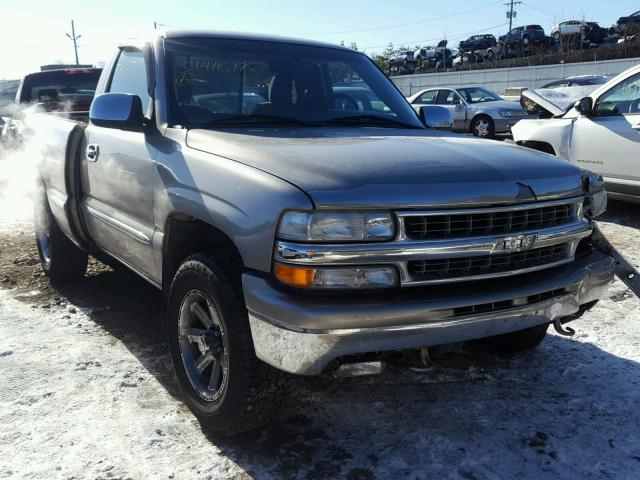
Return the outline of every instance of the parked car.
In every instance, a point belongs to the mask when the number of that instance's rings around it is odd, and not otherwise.
[[[620,17],[617,21],[615,25],[610,29],[610,33],[615,33],[619,34],[623,36],[628,36],[640,33],[640,10],[635,12],[628,16]]]
[[[552,37],[547,37],[543,28],[539,25],[527,25],[514,28],[504,35],[499,38],[503,46],[503,55],[509,57],[523,55],[528,55],[533,50],[543,50],[552,45],[553,41]]]
[[[400,66],[411,67],[417,65],[417,60],[414,56],[414,51],[405,51],[398,55],[391,58],[389,62],[390,67],[396,67]]]
[[[536,151],[431,129],[437,116],[451,118],[446,108],[425,105],[419,118],[393,84],[365,54],[329,44],[252,35],[182,30],[158,33],[152,39],[123,41],[100,79],[87,123],[43,113],[49,128],[42,129],[44,158],[39,159],[35,217],[36,243],[44,272],[56,283],[83,279],[89,254],[125,265],[162,292],[162,319],[177,383],[186,402],[205,428],[231,435],[260,426],[272,419],[283,396],[284,372],[311,376],[338,364],[340,374],[380,373],[384,357],[380,353],[486,338],[485,343],[511,352],[532,349],[541,342],[550,323],[562,331],[561,323],[577,318],[605,294],[616,264],[611,256],[591,247],[595,218],[603,211],[606,196],[598,176]],[[387,109],[353,113],[335,108],[333,88],[356,76]],[[197,105],[195,95],[260,91],[261,85],[269,86],[266,100],[246,110],[240,96],[234,113]],[[469,91],[470,95],[491,100],[491,92]]]
[[[484,34],[480,35],[476,35],[472,36],[467,39],[460,42],[459,45],[459,50],[463,52],[467,51],[471,52],[479,50],[487,50],[496,47],[497,41],[494,35],[490,34]]]
[[[543,98],[534,92],[523,92],[523,102],[528,103],[528,108],[540,108],[548,112],[548,119],[523,121],[512,128],[514,140],[519,144],[553,154],[578,165],[603,175],[609,197],[636,202],[640,202],[640,169],[638,164],[640,139],[640,64],[621,74],[595,90],[588,96],[580,100],[568,110],[558,107],[552,100]]]
[[[578,20],[570,20],[561,23],[553,27],[551,31],[551,35],[557,43],[565,41],[574,41],[579,45],[582,41],[595,44],[601,44],[607,36],[607,30],[599,26],[597,22],[590,22]]]
[[[88,113],[102,69],[97,68],[70,68],[72,69],[49,70],[26,75],[21,81],[16,94],[14,114],[5,128],[5,141],[12,143],[20,143],[26,134],[24,120],[25,115],[37,111],[43,111],[73,118],[84,118]]]
[[[0,80],[0,117],[11,117],[15,112],[15,99],[18,88],[19,88],[20,80]]]
[[[507,133],[517,121],[530,117],[518,102],[506,101],[493,92],[480,87],[442,87],[425,89],[409,97],[408,101],[418,113],[424,105],[440,105],[451,111],[454,121],[454,130],[462,132],[469,132],[476,136],[491,138],[497,133]]]
[[[599,75],[583,75],[579,76],[571,76],[564,79],[549,82],[539,87],[545,89],[550,89],[568,87],[590,85],[599,85],[607,83],[610,79],[610,77]]]
[[[423,66],[425,62],[431,67],[442,66],[447,66],[453,57],[452,51],[447,48],[448,40],[441,40],[436,47],[429,46],[418,48],[414,53],[414,60],[422,66]]]

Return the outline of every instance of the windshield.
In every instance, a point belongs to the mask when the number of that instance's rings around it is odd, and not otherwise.
[[[488,90],[482,88],[476,87],[469,88],[462,88],[457,90],[468,103],[481,103],[485,102],[498,101],[503,100],[494,93]]]
[[[340,49],[262,41],[203,38],[165,39],[170,99],[170,124],[194,127],[265,123],[297,123],[319,127],[344,119],[348,125],[385,126],[424,128],[415,112],[384,74],[363,54]]]

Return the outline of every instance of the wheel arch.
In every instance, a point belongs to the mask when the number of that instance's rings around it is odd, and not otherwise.
[[[477,119],[481,118],[479,117],[484,117],[490,120],[491,124],[493,124],[495,129],[495,121],[490,114],[484,111],[476,112],[469,122],[469,130],[472,134],[473,132],[473,126]]]
[[[162,326],[166,328],[166,317],[164,309],[174,275],[184,260],[192,254],[209,250],[215,250],[228,252],[230,258],[242,271],[245,267],[245,261],[240,251],[232,240],[224,231],[210,223],[191,215],[175,212],[168,216],[165,222],[161,248],[162,262],[162,291],[163,305]]]
[[[515,142],[520,146],[530,148],[545,153],[556,156],[557,155],[553,146],[548,142],[532,140],[523,140]]]

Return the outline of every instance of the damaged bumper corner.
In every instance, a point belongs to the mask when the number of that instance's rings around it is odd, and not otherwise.
[[[305,297],[276,289],[266,279],[247,273],[242,276],[254,346],[258,358],[279,369],[295,374],[312,375],[320,373],[332,360],[345,355],[424,347],[470,340],[513,332],[573,315],[583,306],[603,296],[613,276],[615,262],[611,257],[600,252],[594,253],[567,266],[524,277],[511,277],[507,283],[472,286],[474,293],[466,293],[461,287],[449,297],[428,298],[424,293],[416,292],[413,297],[391,298],[351,298],[344,301],[331,297]]]

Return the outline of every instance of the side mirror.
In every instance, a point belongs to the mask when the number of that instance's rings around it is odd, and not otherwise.
[[[420,113],[420,117],[423,123],[429,128],[441,130],[452,130],[453,126],[453,116],[451,112],[444,107],[432,105],[426,105],[421,108]]]
[[[586,116],[592,115],[593,111],[593,101],[591,97],[584,97],[578,101],[574,104],[574,108],[580,113]]]
[[[89,115],[91,123],[97,126],[132,131],[143,131],[145,118],[142,109],[141,99],[137,95],[121,93],[105,93],[95,97],[92,102]]]

